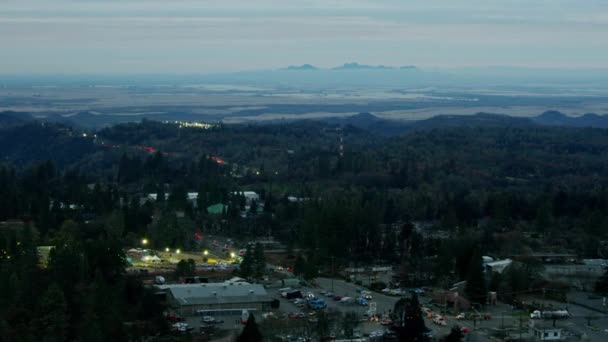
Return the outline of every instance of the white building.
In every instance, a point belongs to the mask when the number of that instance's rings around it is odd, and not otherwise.
[[[245,197],[247,204],[250,204],[254,201],[259,202],[259,196],[256,192],[252,191],[242,191],[240,192],[235,192],[232,194],[237,195],[241,195]]]
[[[504,260],[499,260],[486,263],[484,263],[484,267],[486,271],[492,273],[492,272],[501,273],[509,266],[513,263],[511,259],[506,259]]]
[[[533,327],[533,332],[534,336],[537,341],[554,341],[562,339],[562,329],[540,323],[536,323]]]

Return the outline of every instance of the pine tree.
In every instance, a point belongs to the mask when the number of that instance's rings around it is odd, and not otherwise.
[[[453,326],[449,334],[443,338],[443,342],[460,342],[464,336],[463,332],[462,331],[458,326]]]
[[[481,254],[478,248],[474,248],[469,264],[468,270],[468,274],[466,280],[467,281],[465,289],[465,293],[470,301],[476,303],[485,303],[486,295],[486,287],[483,269],[482,262]]]
[[[296,276],[302,275],[304,273],[306,265],[306,263],[304,259],[301,255],[298,255],[295,261],[293,268],[293,274]]]
[[[266,270],[266,261],[263,247],[260,243],[256,243],[255,245],[254,252],[254,262],[253,267],[254,277],[257,279],[261,279],[263,276]]]
[[[241,333],[237,339],[237,342],[262,342],[262,335],[258,327],[253,314],[250,314],[248,318],[247,322]]]
[[[403,298],[396,302],[391,316],[394,323],[394,329],[398,336],[398,341],[424,341],[428,340],[424,334],[428,331],[425,325],[417,295],[414,293],[410,299]]]
[[[36,320],[37,332],[44,341],[64,341],[66,338],[66,334],[68,326],[68,317],[66,300],[60,287],[56,284],[51,284],[41,299],[38,311],[39,314]]]
[[[246,279],[251,277],[253,274],[254,262],[254,258],[253,253],[251,249],[251,245],[248,245],[239,269],[240,276]]]

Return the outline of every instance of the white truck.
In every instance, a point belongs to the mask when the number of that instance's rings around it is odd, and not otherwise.
[[[570,317],[570,313],[566,310],[546,310],[541,312],[540,310],[535,310],[530,314],[530,318],[535,319],[565,319]]]

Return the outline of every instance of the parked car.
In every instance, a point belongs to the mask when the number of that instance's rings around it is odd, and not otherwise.
[[[442,316],[436,316],[433,320],[434,323],[441,326],[447,326],[447,323],[444,317]]]
[[[357,304],[361,305],[362,306],[368,306],[369,304],[367,300],[365,298],[361,297],[357,297],[356,300]]]

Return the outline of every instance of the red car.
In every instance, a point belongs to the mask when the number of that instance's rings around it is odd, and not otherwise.
[[[336,301],[340,301],[343,297],[344,296],[337,295],[332,298]]]
[[[303,313],[299,312],[292,312],[288,314],[288,317],[291,319],[298,319],[306,317],[307,316]]]

